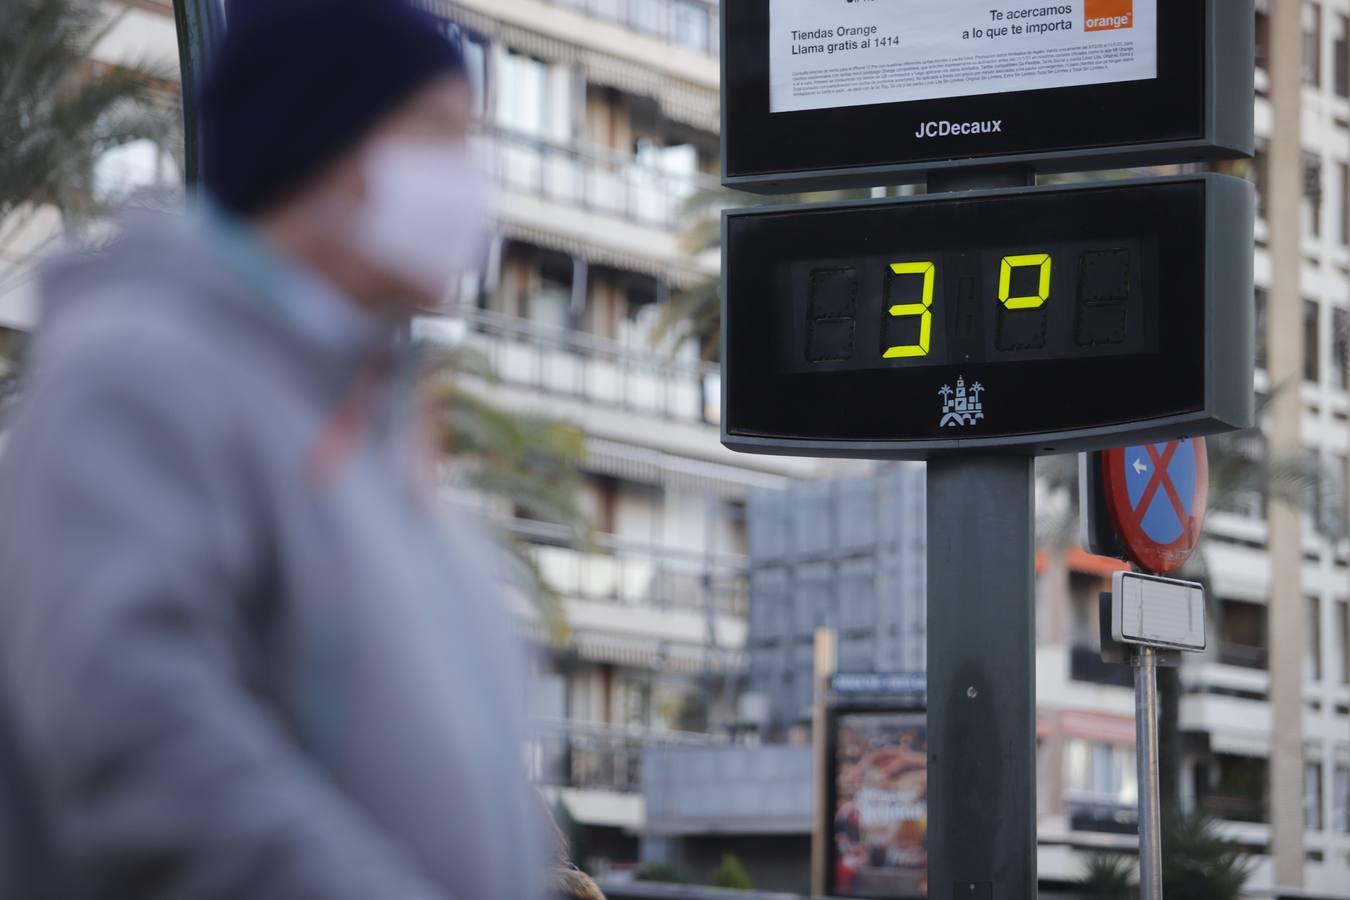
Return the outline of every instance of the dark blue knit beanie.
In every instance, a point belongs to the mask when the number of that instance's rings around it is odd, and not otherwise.
[[[208,71],[201,97],[203,184],[218,203],[242,216],[259,213],[301,186],[365,136],[377,121],[439,75],[465,72],[460,48],[442,35],[434,19],[402,0],[233,0],[227,4],[227,30]]]

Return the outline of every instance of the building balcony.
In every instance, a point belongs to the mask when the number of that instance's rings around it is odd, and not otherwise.
[[[1235,793],[1231,794],[1211,793],[1197,800],[1196,805],[1198,809],[1221,820],[1235,822],[1263,824],[1269,822],[1264,791],[1249,794]]]
[[[549,4],[575,10],[594,18],[613,23],[687,49],[712,56],[719,53],[719,21],[718,4],[712,0],[544,0]]]
[[[698,191],[717,189],[717,180],[699,173],[670,170],[641,160],[635,155],[620,154],[601,147],[559,143],[542,136],[530,135],[493,125],[485,125],[477,138],[479,157],[489,174],[501,188],[656,229],[675,232],[687,225],[686,201]]]
[[[582,549],[573,547],[567,530],[544,523],[516,519],[511,525],[511,532],[525,541],[544,578],[564,599],[594,604],[696,614],[697,633],[688,636],[700,643],[707,640],[705,616],[711,614],[744,620],[748,604],[747,560],[740,555],[689,550],[633,541],[606,534],[596,536],[593,547]]]
[[[540,786],[633,793],[640,793],[643,784],[642,761],[645,752],[679,748],[719,747],[726,744],[726,740],[712,735],[654,731],[650,729],[573,721],[540,721],[535,724],[526,751],[528,771],[533,781]]]
[[[1089,796],[1066,798],[1065,807],[1070,829],[1074,832],[1089,832],[1107,834],[1136,834],[1138,830],[1137,808],[1131,804],[1123,804],[1115,797],[1096,798]]]
[[[1218,644],[1216,652],[1216,660],[1219,664],[1257,670],[1266,670],[1268,658],[1268,648],[1261,646],[1253,646],[1221,640]]]
[[[664,351],[648,346],[635,346],[577,331],[545,327],[525,319],[477,309],[460,309],[450,319],[429,321],[426,328],[446,332],[435,337],[452,343],[463,342],[485,354],[496,376],[505,384],[638,414],[681,422],[714,425],[720,421],[720,368],[695,360],[672,359]]]

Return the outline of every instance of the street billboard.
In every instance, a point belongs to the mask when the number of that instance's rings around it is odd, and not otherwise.
[[[927,896],[927,729],[925,711],[839,711],[833,715],[833,751],[830,759],[828,816],[830,837],[829,892],[835,897],[884,898],[921,898]]]

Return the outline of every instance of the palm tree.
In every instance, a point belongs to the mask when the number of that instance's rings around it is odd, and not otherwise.
[[[173,72],[142,63],[108,66],[93,62],[93,50],[119,22],[121,15],[107,16],[99,3],[88,0],[0,0],[0,131],[0,251],[43,205],[57,208],[65,225],[80,224],[104,213],[95,181],[97,164],[106,152],[134,141],[151,140],[166,148],[177,143],[178,113],[164,102]]]
[[[96,184],[98,161],[109,151],[137,140],[150,140],[165,148],[177,144],[177,115],[164,101],[171,72],[145,65],[107,66],[92,62],[92,51],[122,17],[108,15],[93,0],[0,0],[0,173],[0,258],[16,263],[8,249],[44,209],[56,209],[65,228],[81,225],[105,212]],[[25,335],[9,328],[0,333],[0,416],[16,391]],[[8,280],[23,275],[23,267],[17,265],[9,272],[0,269],[0,294]]]
[[[1195,900],[1238,900],[1255,864],[1239,846],[1223,838],[1216,820],[1202,813],[1184,815],[1174,812],[1168,815],[1163,833],[1162,872],[1164,886],[1168,895]],[[1132,900],[1139,895],[1134,879],[1135,861],[1126,854],[1103,852],[1089,856],[1087,875],[1077,885],[1082,895],[1103,900]]]
[[[1134,882],[1134,874],[1135,864],[1132,858],[1122,853],[1098,852],[1089,856],[1086,875],[1078,884],[1082,894],[1088,897],[1104,900],[1135,900],[1138,896],[1138,889]]]

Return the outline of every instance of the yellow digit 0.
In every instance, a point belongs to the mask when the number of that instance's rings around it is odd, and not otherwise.
[[[1033,309],[1042,307],[1050,295],[1052,270],[1051,258],[1049,254],[1030,254],[1003,257],[1001,268],[999,286],[999,300],[1007,310]],[[1040,266],[1039,281],[1037,296],[1010,297],[1013,269]]]
[[[888,347],[884,352],[884,358],[891,359],[924,357],[930,353],[932,326],[931,310],[935,280],[935,265],[931,260],[891,264],[891,271],[896,275],[923,275],[922,302],[894,305],[889,308],[889,317],[900,318],[920,316],[920,328],[918,344]]]

